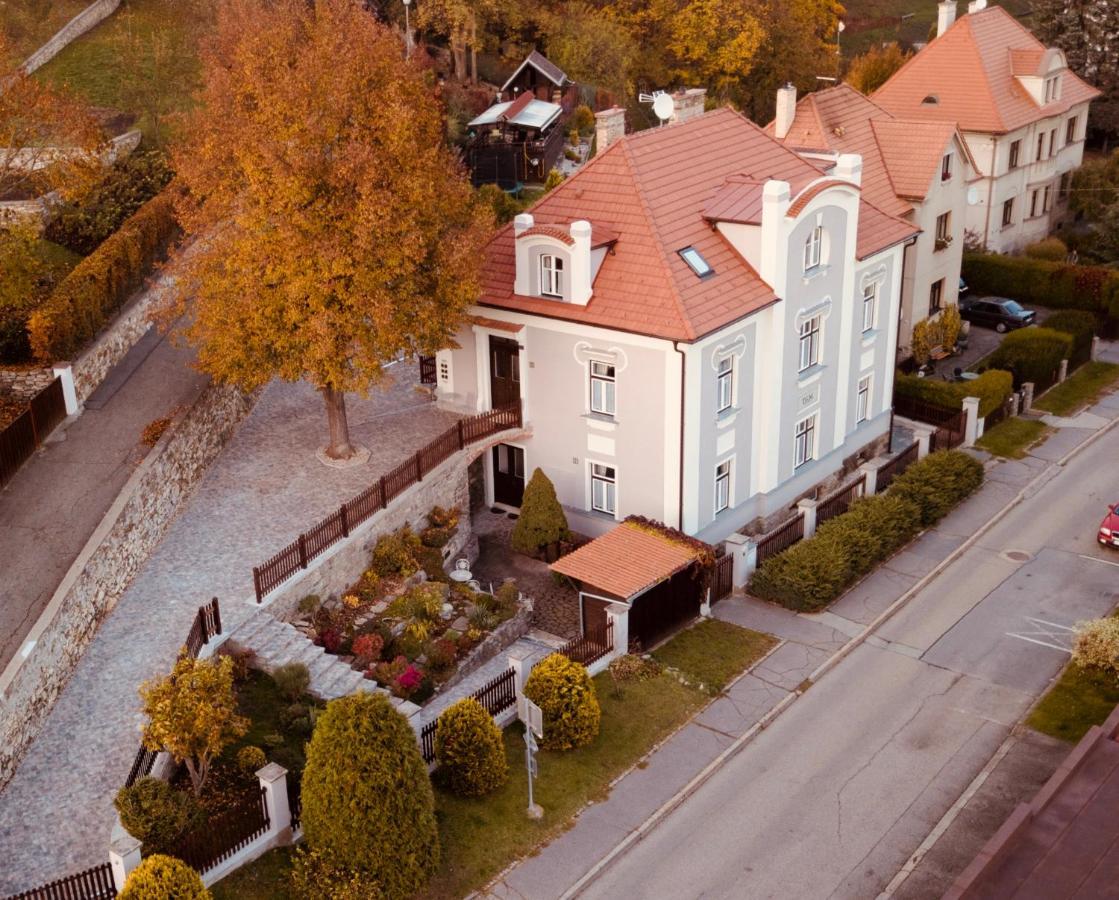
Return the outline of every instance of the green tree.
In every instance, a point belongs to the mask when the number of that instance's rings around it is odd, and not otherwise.
[[[572,0],[542,15],[541,27],[548,58],[562,69],[570,78],[582,84],[593,85],[620,95],[630,94],[633,88],[631,70],[638,53],[634,38],[626,28],[606,11],[581,0]]]
[[[907,60],[913,54],[903,51],[896,41],[883,47],[875,47],[856,57],[849,64],[845,80],[848,84],[864,94],[869,95],[883,85]]]
[[[178,257],[182,288],[167,317],[189,312],[186,334],[197,346],[200,366],[218,380],[251,390],[277,377],[292,381],[307,379],[323,394],[330,434],[327,454],[346,459],[355,452],[349,438],[344,393],[366,391],[384,380],[382,364],[402,354],[430,354],[449,345],[467,307],[478,297],[481,250],[490,234],[492,216],[476,198],[460,164],[445,145],[441,109],[423,72],[403,59],[398,36],[351,0],[226,0],[203,54],[203,91],[174,156],[176,170],[189,191],[178,212],[191,248]]]
[[[502,733],[491,716],[477,699],[469,697],[456,702],[439,715],[435,738],[435,749],[437,764],[437,778],[452,792],[463,796],[476,797],[492,792],[506,782],[509,774]]]
[[[118,896],[122,900],[211,900],[212,895],[205,887],[198,873],[183,861],[166,855],[156,854],[146,858],[128,876],[124,888]]]
[[[229,658],[196,660],[183,653],[168,676],[144,683],[140,689],[144,713],[149,718],[143,733],[143,743],[150,750],[169,752],[177,762],[185,764],[196,796],[201,793],[213,762],[223,749],[247,731],[249,721],[238,714],[233,682],[233,661]]]
[[[511,535],[511,546],[519,552],[531,555],[538,553],[541,548],[566,539],[569,533],[566,517],[556,495],[554,486],[540,468],[536,467],[524,491],[520,513]]]

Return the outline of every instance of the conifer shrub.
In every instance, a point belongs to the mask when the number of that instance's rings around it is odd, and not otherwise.
[[[889,492],[892,496],[909,501],[918,511],[922,526],[934,524],[982,484],[984,472],[982,464],[964,452],[956,450],[934,452],[912,465],[891,484]]]
[[[554,486],[540,468],[536,468],[524,490],[520,515],[511,533],[511,543],[514,550],[529,555],[535,555],[544,547],[567,539],[570,533],[565,515],[556,495]]]
[[[254,745],[248,745],[239,750],[236,757],[236,762],[239,769],[247,775],[253,775],[267,764],[267,757],[262,748]]]
[[[813,537],[799,542],[783,552],[764,561],[751,578],[748,589],[751,594],[797,611],[812,612],[821,609],[837,597],[850,581],[849,555],[838,541]]]
[[[166,855],[156,854],[147,857],[128,876],[124,888],[118,896],[118,900],[211,900],[212,895],[205,887],[198,873],[183,861]]]
[[[361,692],[330,702],[318,717],[307,751],[307,760],[302,779],[302,821],[306,843],[326,867],[365,878],[388,898],[412,897],[427,882],[439,864],[439,846],[431,783],[412,728],[383,695]]]
[[[201,823],[202,811],[193,795],[175,789],[165,781],[152,777],[143,777],[118,791],[114,799],[114,805],[119,815],[121,824],[129,834],[141,841],[146,855],[164,852],[173,846],[181,834]]]
[[[541,708],[544,721],[544,736],[540,746],[550,750],[569,750],[589,744],[598,734],[601,715],[593,681],[583,666],[558,653],[552,653],[534,667],[524,688],[524,694]]]
[[[495,790],[507,781],[509,774],[502,734],[491,716],[477,699],[467,697],[450,706],[439,715],[435,738],[435,751],[438,768],[436,774],[440,784],[455,794],[470,797],[482,796]]]

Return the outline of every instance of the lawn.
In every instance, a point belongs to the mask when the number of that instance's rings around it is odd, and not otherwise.
[[[1013,417],[1007,419],[991,428],[976,442],[976,446],[998,456],[1014,459],[1019,459],[1025,456],[1028,449],[1044,438],[1050,429],[1041,420]]]
[[[624,684],[619,695],[608,672],[594,679],[603,714],[600,734],[590,746],[568,753],[542,751],[538,753],[539,776],[535,783],[535,799],[545,810],[541,821],[526,818],[527,792],[522,731],[518,725],[506,729],[504,736],[511,777],[503,788],[483,799],[468,800],[436,790],[436,809],[442,848],[442,865],[422,897],[441,900],[462,897],[481,888],[511,862],[531,853],[569,828],[573,816],[589,802],[607,797],[611,782],[640,761],[650,749],[682,725],[710,700],[707,691],[665,672],[649,680]],[[657,653],[657,658],[670,660],[697,683],[724,683],[763,656],[774,643],[773,638],[723,623],[712,629],[704,622],[670,640]],[[213,887],[215,900],[256,900],[288,898],[287,877],[291,850],[275,850]],[[705,644],[731,660],[714,667],[699,659],[697,648]]]
[[[1066,416],[1092,404],[1119,379],[1119,365],[1102,362],[1088,362],[1060,384],[1053,387],[1033,403],[1034,407],[1062,416]]]
[[[1103,722],[1119,702],[1119,679],[1114,675],[1095,668],[1089,669],[1070,663],[1060,677],[1030,714],[1026,722],[1029,727],[1048,735],[1071,742],[1076,742],[1093,726]]]
[[[18,65],[45,43],[72,18],[88,6],[89,0],[6,0],[0,3],[0,28],[8,42],[9,58],[0,60],[0,65]]]
[[[682,671],[701,688],[713,695],[723,690],[732,679],[742,671],[741,659],[746,658],[755,659],[766,653],[776,642],[771,636],[751,631],[716,619],[706,619],[686,631],[679,634],[652,654],[662,664]]]

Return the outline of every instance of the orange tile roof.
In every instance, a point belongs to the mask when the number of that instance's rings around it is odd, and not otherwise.
[[[795,196],[785,215],[790,218],[796,218],[814,198],[824,191],[832,187],[846,185],[853,187],[849,182],[839,179],[824,179],[813,184]]]
[[[991,6],[981,11],[960,17],[949,29],[910,59],[873,96],[876,103],[898,116],[929,121],[952,121],[966,132],[1005,133],[1044,117],[1061,113],[1077,104],[1097,97],[1101,93],[1068,69],[1062,75],[1061,99],[1043,106],[1038,105],[1014,75],[1034,73],[1022,71],[1033,59],[1035,72],[1046,47],[1001,6]],[[929,96],[937,98],[935,103],[922,102]]]
[[[574,239],[570,236],[570,231],[559,225],[545,224],[539,224],[529,228],[517,235],[518,239],[535,235],[545,235],[556,239],[569,245],[574,245]]]
[[[681,571],[693,563],[697,555],[695,549],[630,522],[624,522],[610,531],[551,564],[551,570],[581,582],[588,587],[623,599],[630,598]]]
[[[592,242],[597,243],[597,230],[607,229],[618,240],[599,268],[588,305],[582,306],[513,294],[515,261],[511,223],[493,237],[486,252],[480,305],[509,309],[674,340],[692,341],[775,302],[777,298],[747,262],[713,229],[703,213],[728,180],[738,176],[758,194],[755,202],[745,193],[739,202],[760,204],[761,185],[770,177],[801,185],[821,177],[822,171],[772,139],[737,112],[724,107],[683,123],[625,136],[538,202],[531,211],[538,222],[568,222],[582,218],[592,221]],[[899,220],[865,211],[860,220],[860,247],[874,252],[912,236],[914,228]],[[711,265],[714,274],[700,280],[676,251],[693,245]]]

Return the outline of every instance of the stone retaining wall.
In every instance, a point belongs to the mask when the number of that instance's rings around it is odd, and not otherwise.
[[[444,694],[521,638],[531,630],[532,614],[532,606],[530,602],[520,607],[514,616],[502,623],[485,637],[460,663],[451,677],[439,687],[439,693]]]
[[[62,51],[66,46],[110,16],[120,6],[121,0],[95,0],[90,5],[72,19],[49,40],[30,56],[23,64],[24,71],[29,74],[40,68]]]
[[[55,375],[51,367],[37,368],[8,368],[0,369],[0,396],[7,396],[27,402],[53,382]]]
[[[99,626],[159,542],[180,507],[255,400],[230,387],[211,385],[201,391],[192,405],[175,418],[165,434],[132,475],[62,581],[17,654],[0,677],[0,788],[8,782]]]

